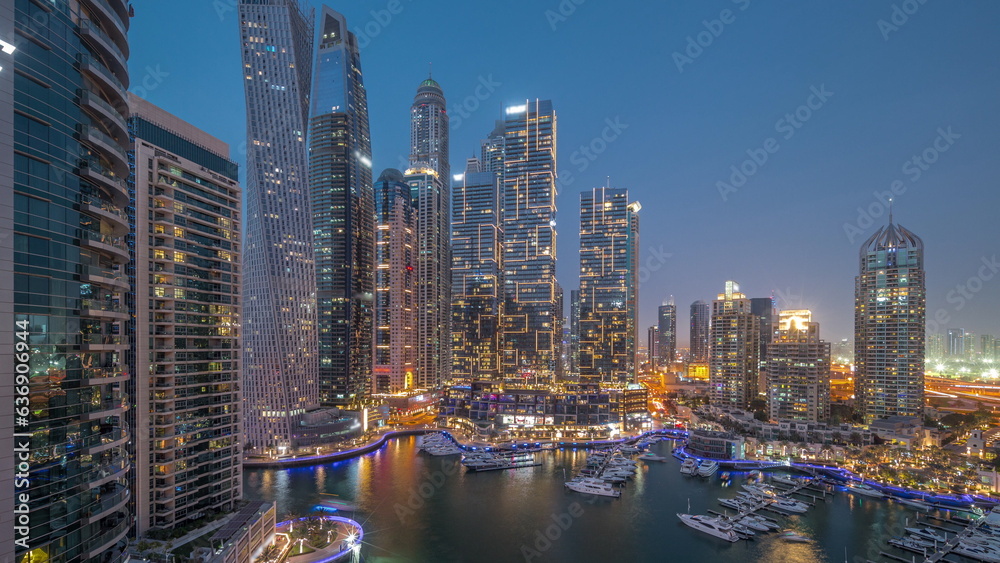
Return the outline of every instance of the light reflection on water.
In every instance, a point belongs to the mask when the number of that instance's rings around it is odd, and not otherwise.
[[[356,459],[316,467],[279,470],[246,470],[245,480],[246,497],[278,501],[278,514],[308,514],[327,493],[359,507],[354,517],[365,526],[364,561],[381,563],[408,562],[497,562],[524,561],[529,554],[531,561],[688,561],[807,563],[844,561],[846,546],[850,561],[878,560],[878,550],[890,551],[885,541],[900,532],[913,511],[883,501],[836,493],[829,502],[820,498],[807,515],[783,518],[770,514],[790,529],[817,540],[811,544],[787,543],[770,533],[757,541],[729,544],[683,526],[674,514],[687,511],[689,498],[692,512],[723,511],[716,498],[734,496],[746,474],[735,474],[733,484],[726,489],[717,475],[710,480],[682,477],[673,458],[664,463],[640,463],[636,476],[625,488],[621,499],[592,498],[566,491],[562,485],[564,472],[570,476],[585,464],[586,452],[570,450],[538,453],[539,467],[471,474],[457,465],[458,456],[432,457],[416,451],[413,437],[391,441],[379,451]],[[658,455],[669,455],[673,443],[663,442],[653,447]]]

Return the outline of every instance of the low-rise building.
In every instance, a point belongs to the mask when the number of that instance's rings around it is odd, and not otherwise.
[[[689,435],[685,450],[690,454],[695,456],[719,460],[734,460],[745,459],[745,442],[742,436],[725,432],[702,430],[692,430]]]

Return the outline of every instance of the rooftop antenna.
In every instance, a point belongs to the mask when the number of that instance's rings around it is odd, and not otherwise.
[[[889,198],[889,224],[891,225],[893,222],[893,198]]]
[[[433,78],[432,77],[432,62],[429,62],[429,79]]]

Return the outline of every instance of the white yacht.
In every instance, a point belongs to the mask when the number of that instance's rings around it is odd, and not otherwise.
[[[613,487],[608,483],[598,479],[584,478],[586,479],[572,480],[565,482],[565,486],[571,490],[577,492],[617,498],[621,496],[621,492]]]
[[[891,497],[891,499],[896,502],[903,505],[918,509],[923,511],[927,511],[933,508],[932,506],[925,502],[921,500],[915,499],[909,499],[898,497]]]
[[[757,531],[766,532],[770,530],[771,528],[763,523],[754,518],[750,516],[746,516],[737,521],[738,523],[749,528]]]
[[[946,538],[930,528],[914,528],[908,527],[904,529],[913,535],[936,542],[942,543],[946,543]]]
[[[772,476],[772,481],[783,484],[788,485],[796,485],[800,482],[791,477],[783,475],[776,474]]]
[[[698,475],[702,477],[709,477],[717,473],[719,469],[719,464],[715,461],[705,460],[701,462],[698,468]]]
[[[965,542],[959,542],[957,546],[952,551],[959,555],[970,558],[989,563],[1000,563],[1000,551],[998,551],[981,546],[975,545],[971,545]]]
[[[699,465],[697,460],[693,458],[687,458],[682,464],[680,469],[680,473],[684,475],[694,475],[697,473]]]
[[[807,512],[809,507],[804,503],[789,499],[780,498],[771,500],[769,506],[774,509],[785,512],[800,514]]]
[[[686,525],[700,531],[731,542],[735,542],[739,540],[739,535],[735,532],[730,524],[718,518],[701,515],[694,515],[677,513],[678,518]]]
[[[664,462],[668,459],[666,457],[657,455],[651,452],[647,452],[640,455],[638,459],[645,461],[657,461]]]
[[[881,492],[861,482],[851,482],[844,486],[850,492],[866,496],[877,498],[883,498],[885,495]]]

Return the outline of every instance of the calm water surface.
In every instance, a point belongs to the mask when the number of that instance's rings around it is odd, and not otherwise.
[[[666,462],[640,463],[636,478],[627,484],[620,499],[595,498],[567,491],[563,486],[564,470],[570,475],[585,464],[586,451],[565,450],[535,454],[542,466],[471,474],[458,465],[459,456],[433,457],[417,451],[414,436],[393,440],[376,452],[352,460],[305,468],[245,471],[245,491],[247,498],[277,501],[279,516],[308,514],[323,498],[354,502],[358,509],[354,516],[366,529],[362,560],[373,563],[410,562],[646,562],[681,561],[806,563],[879,560],[878,551],[889,551],[910,561],[911,554],[890,549],[885,540],[901,534],[903,524],[914,519],[914,511],[888,502],[838,492],[802,516],[783,518],[766,512],[794,531],[817,540],[811,544],[786,543],[767,533],[750,542],[728,543],[683,526],[674,514],[682,512],[704,513],[707,509],[723,511],[716,498],[734,496],[745,476],[739,474],[728,489],[718,475],[709,480],[679,475],[679,462],[672,457]],[[651,449],[659,455],[669,456],[673,442],[660,442]]]

